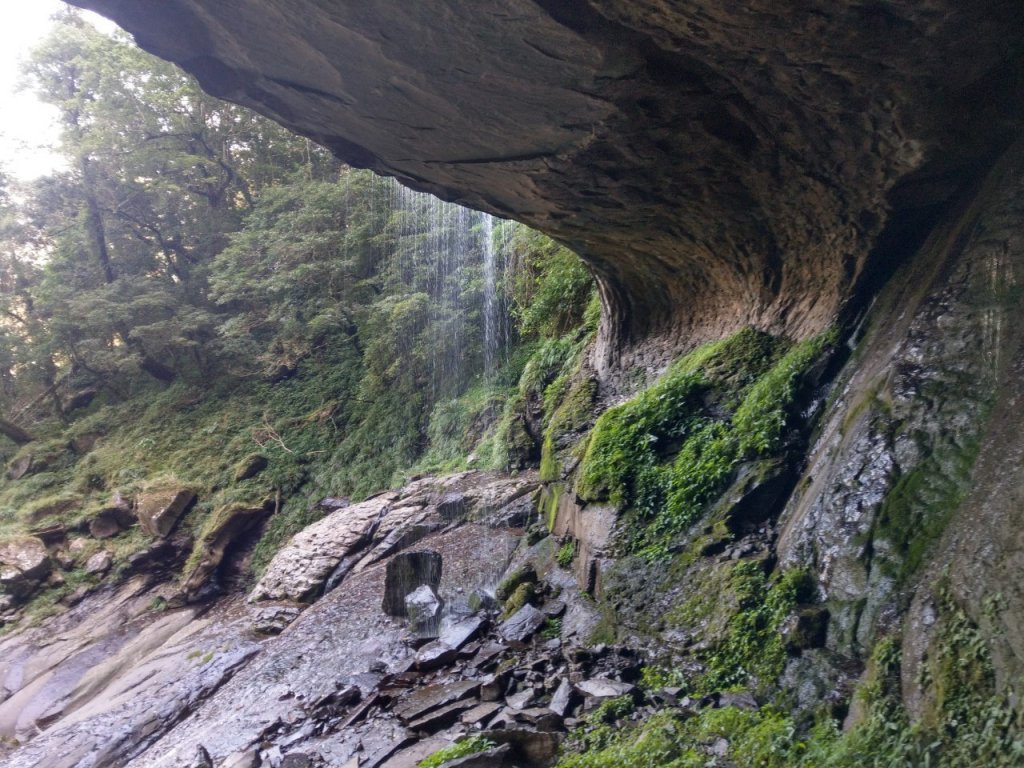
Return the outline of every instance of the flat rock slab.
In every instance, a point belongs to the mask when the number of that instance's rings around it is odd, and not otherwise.
[[[524,643],[532,637],[543,624],[547,618],[544,613],[531,605],[525,605],[514,614],[499,627],[499,634],[509,642]]]
[[[503,744],[487,750],[443,763],[440,768],[504,768],[512,750],[511,745]]]
[[[631,694],[636,690],[634,685],[617,681],[607,679],[595,678],[596,679],[586,680],[577,684],[577,689],[585,695],[597,698],[611,698]]]
[[[414,720],[435,709],[471,696],[480,688],[480,681],[466,680],[444,684],[428,686],[417,690],[398,703],[394,708],[395,715],[406,721]]]

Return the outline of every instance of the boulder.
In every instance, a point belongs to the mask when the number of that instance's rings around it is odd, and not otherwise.
[[[387,563],[382,608],[386,614],[399,617],[409,616],[405,597],[421,586],[426,585],[435,591],[440,582],[442,566],[442,557],[439,553],[431,551],[415,551],[398,554]]]
[[[253,632],[264,635],[278,635],[297,618],[306,606],[296,603],[263,603],[254,608],[252,613],[253,617],[252,624]]]
[[[138,515],[139,521],[145,531],[156,538],[165,538],[171,533],[178,522],[196,500],[196,494],[192,489],[178,488],[147,491],[140,495],[138,502]]]
[[[508,641],[514,643],[525,643],[544,624],[546,617],[544,613],[531,605],[526,604],[499,626],[499,634]]]
[[[7,477],[12,481],[20,479],[26,475],[31,467],[33,459],[32,454],[25,454],[13,460],[8,466]]]
[[[216,575],[231,549],[245,540],[250,534],[258,529],[274,508],[272,500],[266,500],[262,504],[226,506],[216,511],[213,516],[213,523],[203,534],[196,546],[199,552],[199,559],[185,577],[182,589],[189,598],[194,597],[211,578]]]
[[[380,522],[398,496],[393,493],[386,493],[353,505],[342,505],[322,519],[299,532],[274,557],[263,576],[250,595],[250,601],[273,600],[313,601],[322,593],[328,580],[345,558],[360,550],[370,541]],[[406,594],[419,585],[414,585],[397,597],[403,602]]]
[[[85,564],[84,568],[85,572],[91,575],[101,576],[107,573],[112,566],[113,562],[112,554],[106,550],[102,550],[89,557]]]
[[[618,681],[600,678],[590,679],[577,684],[578,690],[588,696],[596,698],[612,698],[634,693],[636,689],[634,685]]]
[[[423,584],[404,597],[405,612],[414,631],[421,636],[434,636],[439,625],[440,621],[443,602],[431,585]]]
[[[511,752],[511,745],[503,744],[493,748],[443,763],[439,768],[503,768],[508,764],[508,758]]]
[[[43,541],[33,537],[17,537],[0,542],[0,590],[20,601],[31,595],[50,574],[52,566],[48,551]]]
[[[100,539],[112,537],[127,529],[137,521],[131,500],[125,497],[119,492],[115,492],[107,505],[98,511],[89,523],[89,532],[92,537]]]
[[[240,462],[236,468],[234,479],[237,483],[254,477],[266,469],[269,463],[267,458],[260,454],[254,454],[247,457]]]

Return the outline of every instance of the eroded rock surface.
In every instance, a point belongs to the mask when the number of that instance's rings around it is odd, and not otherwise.
[[[806,0],[736,4],[614,0],[482,2],[358,3],[179,0],[75,0],[75,4],[108,14],[135,35],[140,45],[194,73],[209,92],[254,108],[329,147],[345,160],[464,204],[524,221],[573,246],[599,276],[607,312],[599,359],[655,365],[637,340],[660,336],[670,350],[750,324],[801,335],[822,328],[857,286],[881,231],[903,232],[962,187],[1012,133],[1018,102],[1012,72],[1022,47],[1020,8],[1000,0],[823,4]]]

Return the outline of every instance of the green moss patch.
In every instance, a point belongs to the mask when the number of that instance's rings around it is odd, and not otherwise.
[[[659,381],[633,399],[602,414],[592,430],[579,471],[577,492],[585,501],[608,501],[635,514],[636,526],[631,545],[652,555],[664,554],[671,538],[697,521],[709,502],[724,489],[740,462],[777,453],[783,446],[804,374],[835,344],[835,333],[829,332],[794,346],[749,328],[730,338],[701,348],[676,362]]]

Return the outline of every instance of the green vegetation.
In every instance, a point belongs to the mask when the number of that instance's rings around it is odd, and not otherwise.
[[[556,556],[556,561],[561,568],[569,568],[576,556],[576,542],[570,539],[561,545]]]
[[[216,527],[218,510],[277,500],[252,561],[257,573],[286,539],[322,514],[310,502],[327,495],[359,498],[401,482],[409,474],[479,468],[516,468],[534,462],[540,446],[532,409],[543,407],[546,387],[575,366],[598,321],[592,279],[574,253],[513,222],[494,222],[338,163],[328,152],[243,109],[210,98],[177,69],[138,50],[122,35],[105,37],[69,10],[27,67],[28,82],[62,116],[62,147],[70,170],[15,190],[0,177],[0,460],[26,464],[22,477],[0,479],[0,534],[17,534],[52,523],[83,527],[118,493],[129,499],[157,483],[194,487],[200,500],[181,526],[200,540]],[[137,528],[102,543],[115,554],[115,575],[130,555],[148,544]],[[483,336],[488,321],[501,347],[485,360]],[[490,248],[500,269],[485,286],[484,256]],[[495,327],[484,316],[487,289],[492,307],[504,320]]]
[[[461,741],[440,750],[417,764],[419,768],[437,768],[447,762],[494,748],[496,744],[482,736],[469,736]]]
[[[953,601],[947,589],[940,587],[941,626],[919,676],[929,702],[921,722],[911,723],[902,705],[900,645],[896,637],[883,638],[876,646],[857,697],[861,713],[850,730],[843,732],[824,706],[811,725],[773,705],[750,711],[731,707],[704,709],[688,718],[665,711],[631,727],[603,728],[591,722],[572,738],[558,768],[704,768],[710,765],[765,766],[772,768],[896,768],[959,768],[963,766],[1013,767],[1024,761],[1024,739],[1020,735],[1020,717],[1005,696],[996,693],[991,653],[976,624]],[[770,608],[749,604],[733,623],[734,637],[746,639],[732,641],[732,648],[767,648],[767,665],[777,669],[778,651],[760,627],[770,625],[807,586],[804,575],[793,571],[762,596]],[[717,685],[738,679],[752,658],[743,651],[722,654],[710,662],[708,675],[695,684],[698,690],[714,690]],[[748,585],[747,594],[753,599],[763,588],[763,579],[744,569],[737,576]],[[661,687],[666,672],[646,673],[650,687]],[[998,596],[988,599],[982,611],[993,616],[998,609]]]
[[[793,346],[749,328],[728,339],[705,346],[676,362],[660,380],[629,402],[605,411],[592,429],[580,470],[577,491],[582,498],[593,501],[605,499],[634,513],[638,525],[633,537],[633,547],[653,555],[663,554],[672,537],[698,521],[707,504],[721,492],[740,462],[771,455],[781,450],[803,375],[834,344],[835,334],[830,332]]]

